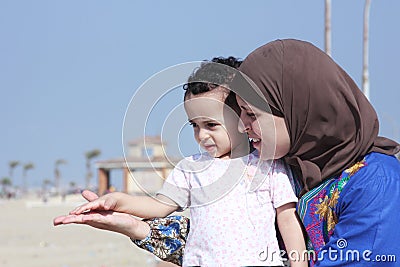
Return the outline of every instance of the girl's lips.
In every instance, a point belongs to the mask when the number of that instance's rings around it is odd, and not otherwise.
[[[215,149],[215,145],[203,145],[203,148],[208,151],[211,151]]]

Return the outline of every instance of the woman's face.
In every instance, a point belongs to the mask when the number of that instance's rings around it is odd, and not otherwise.
[[[290,146],[290,140],[287,128],[285,123],[284,118],[278,117],[254,107],[246,102],[238,96],[236,96],[237,101],[241,109],[240,120],[238,127],[240,132],[246,132],[255,149],[259,150],[260,158],[264,160],[271,159],[278,159],[284,157],[289,152]]]

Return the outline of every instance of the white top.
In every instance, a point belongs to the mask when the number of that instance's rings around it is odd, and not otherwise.
[[[206,154],[196,154],[181,161],[171,173],[166,180],[163,187],[158,193],[166,196],[173,200],[183,209],[190,207],[191,224],[183,259],[183,266],[250,266],[283,265],[279,255],[279,248],[275,230],[276,208],[291,202],[298,202],[294,191],[293,179],[290,171],[281,160],[269,161],[261,161],[256,153],[240,158],[225,160],[211,157]]]

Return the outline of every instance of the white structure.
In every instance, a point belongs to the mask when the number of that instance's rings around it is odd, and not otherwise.
[[[124,158],[113,159],[95,162],[98,169],[98,192],[100,196],[110,190],[110,170],[117,169],[123,170],[123,186],[122,191],[127,193],[139,195],[148,193],[152,194],[158,190],[162,185],[164,180],[180,159],[171,158],[166,155],[166,144],[163,143],[160,136],[147,136],[130,141],[128,144],[126,162]]]

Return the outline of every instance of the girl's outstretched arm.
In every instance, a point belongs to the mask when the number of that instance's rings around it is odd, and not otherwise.
[[[112,211],[131,214],[143,218],[164,217],[177,210],[178,206],[170,199],[164,196],[160,195],[156,198],[145,196],[134,196],[120,192],[114,192],[102,196],[88,202],[76,208],[69,213],[71,215],[79,215],[93,211]],[[86,190],[81,194],[85,197],[85,195],[90,195],[94,194],[93,192]]]

